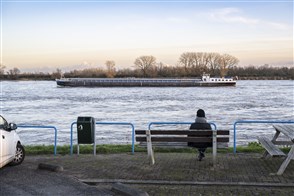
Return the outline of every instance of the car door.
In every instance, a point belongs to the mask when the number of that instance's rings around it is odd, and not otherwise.
[[[14,135],[13,131],[9,131],[5,129],[8,125],[7,121],[1,116],[0,117],[0,127],[1,133],[0,138],[1,142],[0,143],[1,147],[0,152],[1,159],[0,162],[4,164],[11,161],[13,159],[15,151],[14,139]]]
[[[2,150],[3,152],[3,146],[2,148],[3,144],[1,143],[3,143],[2,139],[3,141],[2,136],[2,129],[0,129],[0,167],[1,167],[4,160],[3,161],[4,157],[3,159],[3,154]]]

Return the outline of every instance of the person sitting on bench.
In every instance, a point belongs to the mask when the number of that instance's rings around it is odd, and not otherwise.
[[[200,109],[197,112],[195,122],[196,123],[192,123],[190,127],[190,131],[191,129],[202,130],[212,130],[210,124],[206,122],[208,121],[206,119],[204,110]],[[199,144],[198,144],[191,142],[189,142],[188,145],[193,147],[198,148],[199,155],[198,156],[198,160],[201,161],[205,156],[205,152],[207,147],[212,144],[203,143]]]

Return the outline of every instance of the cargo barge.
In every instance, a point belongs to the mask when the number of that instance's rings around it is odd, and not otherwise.
[[[66,78],[56,79],[57,84],[58,86],[79,87],[206,87],[229,86],[235,86],[237,81],[232,78],[217,78],[211,77],[207,74],[204,74],[201,79],[183,79],[171,78],[167,79],[163,78]]]

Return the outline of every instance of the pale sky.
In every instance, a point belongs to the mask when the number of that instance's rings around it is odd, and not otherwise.
[[[156,57],[158,62],[173,65],[177,63],[181,54],[185,52],[213,52],[226,53],[236,56],[240,61],[240,66],[269,64],[283,66],[293,66],[293,1],[247,1],[222,1],[218,0],[210,1],[125,1],[80,1],[54,0],[50,1],[22,0],[15,1],[11,0],[1,0],[1,63],[8,68],[17,67],[21,70],[34,70],[51,69],[81,66],[103,67],[106,60],[114,60],[119,68],[132,67],[136,58],[143,55],[152,55]]]

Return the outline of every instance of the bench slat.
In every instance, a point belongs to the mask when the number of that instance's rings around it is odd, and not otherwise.
[[[261,144],[267,151],[271,156],[286,156],[282,151],[267,138],[265,137],[258,137],[258,140]]]
[[[279,131],[286,135],[288,137],[294,142],[294,130],[293,132],[294,128],[294,125],[274,125],[274,128]]]
[[[207,136],[211,136],[213,132],[212,130],[150,130],[151,135],[188,135]],[[228,135],[230,134],[229,130],[217,130],[217,135]],[[144,135],[146,134],[146,130],[135,130],[136,135]]]
[[[156,137],[152,136],[151,139],[152,142],[192,142],[203,143],[212,142],[212,138],[210,137],[205,138],[205,137],[172,137]],[[229,138],[228,137],[225,137],[221,138],[217,138],[217,142],[229,142]],[[146,142],[146,137],[136,137],[136,141],[139,142]]]
[[[187,142],[153,142],[152,145],[153,147],[168,148],[191,148],[191,146],[189,146],[188,147]],[[220,148],[226,148],[228,147],[227,143],[226,143],[221,142],[217,143],[217,145],[218,150]],[[145,141],[139,143],[140,148],[141,147],[147,147],[147,142],[143,142]],[[205,144],[203,143],[198,143],[201,144]]]

